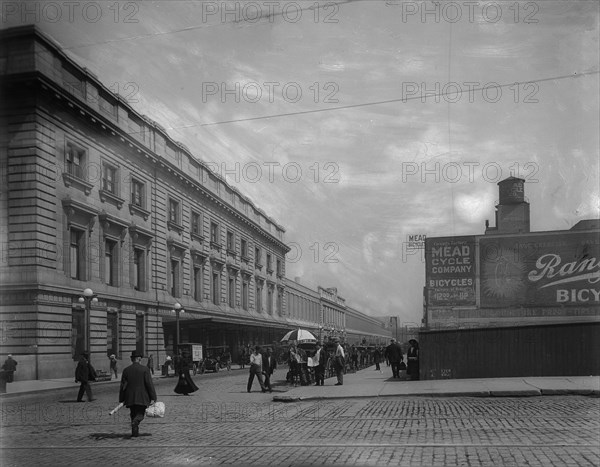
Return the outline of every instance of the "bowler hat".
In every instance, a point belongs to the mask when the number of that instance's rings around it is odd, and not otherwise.
[[[143,355],[140,351],[136,350],[135,350],[133,351],[132,351],[130,359],[131,358],[135,358],[139,357],[142,358],[143,356]]]
[[[418,342],[414,339],[410,339],[409,342],[409,344],[418,344]]]

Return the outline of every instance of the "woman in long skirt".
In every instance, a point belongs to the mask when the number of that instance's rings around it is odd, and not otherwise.
[[[196,386],[189,373],[190,369],[190,360],[189,355],[184,355],[178,359],[179,363],[178,373],[179,377],[176,387],[174,388],[174,392],[178,394],[188,395],[200,389]]]
[[[411,380],[419,380],[419,344],[415,339],[408,340],[410,346],[407,353],[408,366],[407,364],[407,374],[411,376]]]

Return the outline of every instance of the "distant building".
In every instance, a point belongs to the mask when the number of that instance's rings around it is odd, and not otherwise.
[[[426,238],[426,307],[424,322],[428,329],[519,325],[528,324],[600,321],[600,221],[594,219],[581,221],[569,230],[530,232],[529,205],[524,195],[524,180],[512,177],[498,183],[500,196],[496,211],[496,227],[486,226],[485,235]]]
[[[324,288],[319,286],[316,291],[302,284],[298,277],[293,281],[286,279],[286,300],[287,307],[286,318],[290,324],[306,329],[312,332],[318,340],[324,341],[329,337],[339,337],[343,341],[351,345],[365,343],[369,345],[378,345],[387,341],[391,334],[384,318],[371,317],[347,305],[345,299],[339,295],[336,288]]]
[[[530,232],[529,205],[524,195],[524,180],[512,177],[498,183],[500,196],[496,209],[496,227],[490,227],[487,221],[485,235],[427,238],[425,247],[426,277],[423,329],[419,333],[422,379],[526,376],[600,375],[600,221],[596,219],[582,220],[569,230]]]

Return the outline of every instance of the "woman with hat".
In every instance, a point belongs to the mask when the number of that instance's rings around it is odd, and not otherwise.
[[[414,339],[410,339],[409,342],[410,346],[407,353],[408,366],[407,364],[407,374],[411,376],[411,380],[419,380],[419,347],[418,342]]]
[[[176,370],[179,376],[179,378],[176,386],[173,391],[178,394],[182,394],[186,396],[200,389],[196,386],[189,373],[191,366],[191,359],[188,351],[187,350],[181,353],[181,349],[177,359],[177,365]]]

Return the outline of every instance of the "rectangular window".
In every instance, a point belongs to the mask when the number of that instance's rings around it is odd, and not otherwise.
[[[132,178],[132,182],[131,186],[132,188],[131,199],[131,203],[136,206],[143,209],[145,208],[144,184]]]
[[[136,314],[136,350],[144,355],[145,348],[145,344],[144,340],[145,336],[144,329],[144,314]]]
[[[201,216],[199,213],[193,212],[192,211],[191,218],[191,232],[196,235],[201,236],[202,234]]]
[[[229,294],[228,292],[229,298],[229,306],[234,309],[236,302],[235,304],[236,295],[235,278],[233,277],[229,277]]]
[[[118,286],[118,270],[117,243],[118,242],[106,239],[105,242],[105,283],[112,286]]]
[[[179,207],[179,202],[175,200],[171,199],[169,199],[169,221],[173,223],[178,225],[180,224]]]
[[[104,164],[103,168],[102,189],[113,194],[117,195],[117,168],[108,164]]]
[[[86,152],[83,148],[78,147],[72,143],[67,143],[65,158],[65,162],[67,173],[78,178],[86,180],[85,166],[86,158]]]
[[[263,305],[262,304],[262,287],[258,285],[257,284],[256,291],[256,308],[257,312],[261,313]]]
[[[227,231],[227,250],[231,252],[235,251],[234,250],[235,245],[234,244],[234,236],[233,232]]]
[[[133,275],[134,285],[133,283],[135,289],[141,291],[146,291],[146,282],[145,278],[146,276],[145,272],[146,268],[146,254],[144,250],[138,248],[134,248],[134,253],[133,257],[134,263],[134,271]]]
[[[257,247],[255,249],[255,265],[261,265],[262,258],[261,257],[261,249]]]
[[[72,309],[72,321],[71,340],[72,354],[73,358],[77,359],[85,350],[85,311],[80,309]]]
[[[194,267],[193,272],[194,295],[194,299],[197,301],[202,301],[202,267]]]
[[[277,311],[280,316],[284,315],[283,314],[283,310],[282,308],[283,302],[283,295],[281,291],[279,291],[277,297]],[[316,321],[316,320],[317,319],[313,320]]]
[[[244,310],[248,310],[249,294],[249,286],[247,281],[244,281],[242,287],[242,306]]]
[[[267,305],[267,310],[269,314],[273,314],[273,291],[271,287],[268,288]]]
[[[179,289],[180,290],[179,276],[180,278],[180,262],[176,260],[171,260],[171,295],[174,297],[180,297]]]
[[[248,244],[246,240],[245,239],[241,239],[241,255],[243,258],[247,258],[248,256]]]
[[[280,259],[277,259],[276,262],[276,271],[278,276],[282,276],[283,275],[282,270],[282,263]]]
[[[271,254],[267,253],[266,259],[267,263],[266,265],[267,269],[267,271],[272,271],[272,258]]]
[[[85,242],[85,236],[83,231],[74,228],[70,228],[70,278],[78,280],[85,280],[85,262],[84,260],[85,256],[84,252]]]
[[[219,244],[219,227],[217,223],[213,222],[211,222],[211,228],[210,232],[211,236],[211,242],[215,244]]]
[[[114,312],[108,312],[107,315],[107,355],[115,354],[117,356],[119,355],[118,340],[118,313]]]
[[[218,306],[220,305],[220,274],[216,272],[213,272],[213,288],[212,293],[213,297],[213,303]]]

